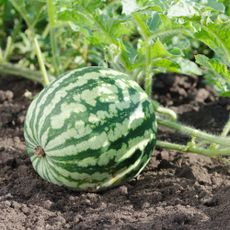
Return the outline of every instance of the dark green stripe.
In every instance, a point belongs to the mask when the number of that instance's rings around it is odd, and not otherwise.
[[[88,82],[84,85],[80,87],[77,86],[69,92],[67,97],[62,98],[56,105],[55,107],[46,118],[41,128],[41,133],[44,133],[50,126],[50,124],[52,117],[56,115],[61,113],[61,106],[64,102],[68,104],[74,102],[74,101],[73,97],[78,94],[81,94],[83,91],[92,89],[103,84],[103,83],[107,83],[113,86],[115,85],[116,79],[116,78],[112,79],[107,77],[101,77],[97,79],[99,80],[88,80]],[[69,128],[69,126],[71,121],[72,121],[72,126],[78,120],[82,120],[87,123],[89,123],[88,122],[87,118],[90,113],[94,113],[99,110],[102,110],[107,112],[111,103],[112,102],[104,103],[103,103],[97,100],[96,102],[96,106],[92,106],[88,104],[87,105],[87,101],[83,101],[79,102],[87,108],[87,112],[83,112],[82,114],[77,114],[73,120],[70,116],[70,118],[66,119],[65,123],[67,123]],[[117,87],[119,101],[123,101],[123,96],[122,89],[118,88]],[[62,133],[64,129],[65,131],[65,127],[63,127],[58,131]],[[53,135],[49,133],[49,137],[54,138],[54,136],[52,136]],[[58,133],[58,132],[57,128],[56,130],[55,128],[54,133]],[[137,93],[136,90],[133,90],[133,93]],[[37,124],[37,128],[38,130],[38,126],[39,120]],[[40,110],[44,110],[44,108],[42,109]],[[60,134],[56,135],[57,136]]]
[[[108,127],[110,132],[115,130],[117,124],[122,123],[125,119],[129,118],[130,114],[135,111],[135,109],[140,105],[138,104],[131,104],[129,108],[125,110],[121,111],[118,111],[118,113],[116,117],[112,117],[111,119],[106,119],[106,122],[102,125],[100,125],[94,128],[91,133],[83,137],[78,139],[72,138],[69,139],[62,144],[51,149],[48,151],[53,151],[56,149],[60,150],[63,149],[63,152],[66,147],[73,145],[79,144],[87,140],[96,135],[100,135],[100,133],[104,131],[106,127]],[[112,142],[111,141],[111,146],[115,146],[118,144],[119,147],[115,149],[120,149],[122,144],[127,142],[134,137],[137,137],[143,135],[145,131],[151,129],[155,134],[156,132],[152,126],[152,124],[155,122],[155,118],[153,113],[150,117],[146,113],[150,106],[148,101],[146,101],[142,103],[144,110],[143,112],[146,114],[145,119],[140,125],[133,130],[132,129],[128,130],[127,129],[127,133],[123,133],[123,136]],[[83,153],[78,153],[75,155],[73,155],[73,159],[71,159],[71,156],[57,156],[56,159],[71,160],[75,159],[78,160],[83,159],[87,156],[83,155],[88,153],[86,152],[90,152],[93,156],[98,156],[98,155],[97,150],[90,150],[92,149],[81,152]],[[52,134],[50,131],[49,136],[51,140],[60,134],[56,132]],[[109,149],[111,149],[111,147],[103,147],[105,148],[101,148],[100,147],[101,151],[105,152]],[[67,130],[67,127],[70,125],[67,121],[63,129]],[[75,120],[74,116],[71,120]]]
[[[41,116],[42,118],[43,112],[46,106],[50,106],[49,105],[52,101],[55,94],[64,87],[73,82],[68,82],[68,79],[66,79],[57,87],[53,89],[53,93],[51,93],[48,97],[46,94],[51,87],[52,89],[53,83],[54,85],[56,81],[52,82],[49,86],[42,91],[37,99],[36,105],[36,109],[35,110],[37,109],[37,105],[41,99],[45,101],[38,109],[38,113],[36,122],[35,127],[36,133],[38,130],[38,126]],[[32,128],[35,121],[35,116],[34,119],[31,119],[31,123],[30,124]],[[75,76],[74,72],[71,76]],[[38,138],[40,138],[39,136]]]
[[[129,108],[122,111],[117,111],[117,115],[110,118],[105,119],[103,124],[99,123],[96,127],[92,128],[92,132],[82,137],[77,139],[73,137],[66,140],[63,144],[56,146],[48,150],[50,151],[52,150],[65,148],[69,146],[79,144],[83,142],[84,141],[86,141],[96,135],[100,135],[100,133],[104,132],[106,127],[107,128],[111,131],[115,131],[114,130],[116,127],[116,125],[122,123],[124,120],[129,118],[131,112],[132,113],[138,106],[138,104],[131,104]],[[50,130],[48,135],[50,140],[54,139],[55,138],[60,135],[63,131],[64,130],[68,130],[68,128],[74,127],[74,123],[79,119],[86,123],[87,124],[89,124],[88,120],[88,116],[85,115],[85,112],[82,117],[79,118],[77,114],[72,114],[70,118],[65,121],[64,126],[59,132],[55,130]],[[108,111],[106,107],[104,111]],[[48,124],[47,127],[48,129]]]
[[[42,177],[47,181],[49,181],[46,173],[47,173],[46,168],[48,166],[44,165],[43,166],[43,167],[38,165],[38,167],[42,169],[41,171],[42,173]],[[39,163],[42,165],[42,162]],[[45,164],[44,162],[43,164]]]
[[[39,163],[40,163],[40,162],[39,158],[34,166],[35,170],[37,171]],[[38,158],[34,158],[34,160],[32,161],[34,161]]]
[[[67,161],[76,160],[82,160],[88,157],[92,157],[91,156],[98,158],[100,154],[105,152],[108,150],[116,150],[114,151],[121,149],[121,148],[124,143],[127,144],[132,139],[138,137],[143,136],[146,130],[150,130],[154,133],[157,131],[150,126],[154,121],[153,117],[152,119],[144,120],[144,121],[140,126],[136,127],[137,128],[133,130],[129,130],[129,133],[122,136],[115,141],[111,142],[111,145],[108,147],[106,147],[94,150],[93,149],[89,149],[79,153],[77,155],[63,156],[48,156],[52,159]]]
[[[35,131],[33,128],[33,124],[35,121],[35,116],[32,116],[30,121],[28,121],[30,127],[31,127],[34,138],[37,141],[35,137],[35,133],[37,130],[37,124],[39,123],[39,119],[41,116],[45,107],[52,101],[53,97],[52,93],[48,98],[46,95],[47,91],[62,77],[69,73],[64,73],[66,74],[61,75],[58,79],[51,83],[50,84],[50,85],[41,91],[34,100],[34,103],[36,103],[34,110],[29,112],[33,113],[37,110],[37,114],[36,112],[38,118]],[[87,73],[91,73],[98,72],[98,74],[100,70],[109,70],[109,69],[101,67],[85,67],[87,68],[82,68],[79,72],[79,68],[78,71],[69,76],[69,78],[64,80],[59,86],[54,89],[54,92],[56,92],[60,90],[64,87],[71,83],[73,83],[78,78]],[[37,106],[37,105],[41,99],[45,101],[43,105],[38,108]],[[126,76],[125,75],[121,73],[122,74],[118,77],[124,78]]]
[[[31,123],[27,121],[27,118],[24,126],[24,133],[26,133],[26,137],[29,141],[33,143],[37,146],[39,145],[34,135],[35,135],[33,128],[31,127],[32,136],[31,137],[28,133],[28,126],[32,125],[30,124]]]
[[[136,150],[133,156],[120,164],[117,164],[116,167],[109,168],[111,172],[106,172],[110,174],[111,174],[111,180],[114,176],[115,177],[124,171],[129,167],[134,164],[140,158],[142,158],[140,162],[136,167],[126,174],[124,175],[118,180],[113,184],[110,186],[116,185],[131,179],[139,173],[139,171],[146,163],[148,161],[151,154],[149,154],[149,150],[153,151],[154,143],[149,143],[144,150],[145,151]],[[78,180],[74,179],[71,177],[66,177],[62,175],[58,172],[56,172],[58,175],[72,182],[77,182],[76,187],[76,188],[81,186],[82,185],[90,183],[93,186],[89,186],[95,188],[108,181],[110,179],[109,178],[98,180],[94,179],[93,181],[90,177],[90,174],[94,173],[99,171],[93,171],[92,173],[88,171],[89,175],[89,178],[80,179]],[[81,171],[78,173],[82,173]]]
[[[95,171],[92,173],[85,173],[88,174],[88,179],[87,177],[82,179],[76,179],[71,176],[71,173],[70,176],[66,177],[67,176],[62,175],[60,171],[51,165],[49,163],[50,171],[51,169],[53,173],[58,177],[58,181],[64,185],[65,183],[60,179],[63,178],[68,181],[71,182],[72,182],[76,183],[76,187],[82,184],[86,183],[97,184],[104,181],[104,180],[108,180],[107,179],[103,179],[99,180],[98,178],[98,180],[94,178],[94,180],[92,180],[91,174],[95,173],[97,171]],[[82,173],[80,172],[79,172],[77,173]]]
[[[99,70],[105,70],[105,68],[97,67],[89,67],[87,68],[83,68],[82,71],[76,72],[69,76],[69,78],[65,79],[54,91],[54,92],[58,92],[70,84],[75,82],[85,74],[98,72],[96,73],[100,74]],[[98,81],[102,79],[103,78],[105,79],[110,78],[108,77],[104,77],[99,75],[97,80],[90,80],[88,81],[83,85],[79,87],[78,87],[76,83],[76,88],[74,89],[70,92],[68,92],[68,97],[71,95],[76,95],[76,94],[81,92],[86,89],[90,89],[89,85],[89,81],[93,81],[95,86],[98,85]],[[40,118],[43,112],[45,107],[48,106],[52,102],[53,96],[52,94],[47,97],[45,96],[47,95],[43,94],[45,98],[44,97],[45,101],[44,105],[39,108],[39,110],[38,119],[39,117]],[[110,77],[115,78],[120,77],[124,78],[125,75],[120,74],[122,75],[118,76],[115,76],[117,77],[111,76]],[[36,126],[36,130],[38,127],[39,119],[38,120]],[[46,91],[50,88],[49,87],[45,89]],[[54,115],[53,114],[52,111],[50,114]],[[66,99],[67,98],[64,98],[64,102]],[[43,99],[41,96],[40,99]],[[64,103],[62,102],[63,103],[58,103],[60,104]],[[63,99],[60,100],[63,101]]]
[[[142,152],[140,157],[141,159],[140,163],[133,169],[128,173],[126,174],[113,184],[112,186],[115,186],[119,184],[123,183],[132,179],[140,173],[140,170],[149,160],[153,151],[156,141],[154,142],[149,142],[148,144]],[[128,168],[128,166],[132,166],[131,165],[136,162],[132,162],[132,160],[130,160],[124,164],[124,169]],[[118,165],[118,169],[119,171],[119,166],[121,167],[122,165]],[[119,172],[115,173],[118,174],[119,174]],[[137,158],[136,160],[138,160]],[[126,168],[125,167],[126,165]]]
[[[52,182],[52,181],[49,175],[50,174],[49,170],[50,171],[49,167],[49,163],[50,162],[46,161],[46,165],[47,163],[46,167],[46,171],[47,181]]]
[[[26,144],[26,151],[27,153],[31,158],[34,154],[34,152],[31,147],[28,147],[31,145],[26,142],[25,146]]]
[[[58,177],[58,182],[59,180],[61,184],[64,184],[62,180],[61,179],[62,177],[68,181],[70,182],[74,182],[78,183],[78,180],[76,180],[70,177],[71,176],[67,177],[63,175],[54,167],[50,164],[49,163],[50,171],[51,171],[53,172],[53,176],[54,174],[57,179]]]
[[[56,181],[58,183],[60,184],[58,185],[63,185],[63,182],[59,179],[60,177],[58,175],[54,174],[52,167],[53,168],[49,163],[49,167],[48,165],[49,169],[49,172]],[[55,183],[53,180],[50,180],[50,182]]]
[[[67,72],[59,77],[58,79],[50,83],[50,85],[42,90],[34,100],[36,100],[35,103],[36,101],[35,111],[31,111],[34,112],[38,109],[38,116],[37,114],[38,119],[36,124],[36,128],[34,131],[33,128],[32,128],[33,132],[37,131],[37,126],[39,122],[39,118],[42,116],[44,108],[51,102],[53,98],[53,94],[52,94],[47,97],[46,93],[56,82],[67,74],[69,74],[69,72]],[[64,80],[59,86],[53,89],[54,90],[53,92],[55,93],[61,89],[62,88],[75,81],[77,77],[83,75],[83,74],[89,72],[83,69],[81,70],[83,71],[75,72],[69,77],[70,78]],[[32,116],[30,123],[30,127],[34,127],[33,126],[34,121],[35,123],[35,116]],[[38,108],[37,105],[41,100],[43,100],[45,101],[43,105]],[[33,134],[34,136],[34,133]]]
[[[126,109],[120,110],[116,110],[117,114],[111,114],[111,118],[107,118],[103,121],[100,122],[97,127],[92,127],[92,133],[85,136],[79,139],[73,138],[68,139],[63,145],[56,146],[51,150],[65,148],[71,145],[75,144],[80,143],[87,140],[95,135],[98,135],[107,128],[111,130],[115,129],[117,124],[122,123],[124,120],[129,118],[132,113],[136,110],[138,106],[142,103],[143,109],[146,116],[150,115],[150,108],[152,111],[151,117],[153,113],[151,102],[147,100],[146,101],[135,104],[130,101],[130,106]],[[49,140],[51,140],[57,137],[64,132],[62,130],[67,130],[71,128],[75,128],[75,121],[83,121],[86,125],[90,124],[88,120],[89,114],[94,114],[99,111],[109,112],[109,107],[112,103],[102,103],[98,101],[95,107],[89,105],[84,102],[81,104],[87,107],[87,111],[80,114],[72,113],[68,119],[64,123],[63,127],[60,129],[50,129],[48,134]],[[43,126],[43,129],[41,133],[44,133],[50,126],[51,115],[49,116]],[[60,113],[60,108],[57,104],[56,111],[52,113],[52,116]],[[140,95],[134,90],[130,90],[131,97],[130,100],[131,100],[132,96]],[[118,94],[121,98],[121,102],[123,101],[123,97],[122,90],[118,88]],[[62,104],[62,102],[59,103]],[[68,98],[67,101],[68,103]]]
[[[94,150],[90,150],[82,152],[75,156],[76,155],[61,157],[49,157],[50,161],[51,160],[60,167],[61,167],[70,172],[92,173],[97,172],[103,173],[105,172],[109,172],[110,174],[114,173],[114,166],[116,166],[115,171],[122,167],[123,166],[119,164],[125,164],[127,165],[131,162],[128,162],[129,158],[118,164],[114,159],[110,160],[108,164],[101,166],[98,165],[85,167],[81,167],[76,164],[72,163],[67,163],[64,161],[78,160],[82,160],[88,157],[92,157],[100,158],[98,157],[108,149],[106,149],[100,148],[102,149]],[[122,144],[126,143],[126,145],[130,139],[131,141],[131,138],[139,136],[143,136],[145,131],[149,126],[149,122],[148,120],[145,124],[130,132],[126,137],[122,137],[120,138],[116,141],[112,143],[109,149],[116,150],[114,151],[119,150],[122,146]],[[152,148],[149,152],[144,154],[151,155],[153,147],[154,147],[156,140],[154,139],[152,140],[150,140],[150,141]],[[136,153],[134,153],[131,157],[131,159],[137,157]]]

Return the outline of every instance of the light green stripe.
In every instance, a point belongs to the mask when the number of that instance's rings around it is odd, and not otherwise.
[[[91,123],[89,118],[94,114],[91,113],[86,113],[84,119],[85,120],[89,120],[85,123],[81,120],[77,123],[73,124],[73,120],[76,120],[76,116],[74,113],[68,120],[68,126],[64,128],[69,130],[63,132],[63,129],[57,130],[52,138],[48,142],[44,147],[47,152],[53,150],[60,149],[65,142],[73,138],[79,143],[83,143],[81,142],[89,140],[85,138],[91,132],[97,135],[105,130],[108,135],[108,141],[113,141],[117,139],[122,135],[124,135],[124,131],[127,132],[141,125],[141,124],[147,115],[144,112],[144,108],[142,104],[146,102],[146,98],[142,101],[138,101],[139,104],[135,104],[128,102],[121,102],[114,104],[109,104],[109,113],[105,107],[105,111],[96,109],[94,116],[99,119],[95,124]],[[47,135],[47,131],[45,131],[43,135]],[[92,135],[89,135],[88,138],[92,138]],[[151,106],[149,101],[147,106]],[[116,114],[111,112],[115,111]],[[101,106],[105,106],[102,103]],[[76,126],[76,132],[74,130]],[[83,122],[83,124],[78,123]],[[86,123],[88,125],[85,127]],[[132,97],[129,99],[132,100]],[[114,128],[114,124],[115,126],[115,131]]]
[[[126,174],[127,174],[137,167],[141,162],[141,158],[138,158],[136,162],[132,165],[130,166],[125,169],[123,169],[112,178],[100,185],[100,188],[107,187],[109,187],[116,183],[117,181],[122,180],[122,178],[126,176]]]
[[[32,137],[26,132],[28,131],[24,130],[24,137],[26,141],[26,144],[28,147],[32,147],[34,148],[38,145],[36,145],[36,141],[31,139],[30,137]]]
[[[70,78],[73,77],[77,80],[73,83],[74,87],[70,87],[73,81],[69,81],[72,82],[70,83],[64,88],[60,88],[57,92],[62,92],[71,91],[72,88],[76,87],[80,87],[85,85],[89,88],[88,84],[87,86],[88,81],[93,80],[97,80],[96,82],[99,83],[98,81],[101,77],[105,77],[104,75],[102,76],[98,72],[87,72],[87,71],[84,73],[78,72],[82,74],[81,75],[79,79],[77,79],[77,75],[75,73],[70,76]],[[43,114],[39,122],[38,128],[39,126],[39,132],[38,130],[39,136],[40,136],[42,128],[43,125],[47,114],[50,114],[60,100],[55,101],[55,94],[50,107],[50,104],[46,107],[42,114]],[[90,99],[90,97],[86,97],[87,101],[91,100]],[[81,96],[85,91],[85,89],[82,93],[81,91]],[[93,70],[89,68],[89,71],[91,71]],[[95,68],[99,70],[101,69],[99,68]],[[103,82],[102,82],[103,84],[105,83]],[[51,106],[54,105],[53,107]],[[91,95],[93,95],[92,93]],[[116,76],[117,78],[117,75]]]
[[[84,79],[84,84],[87,84],[88,80],[92,80],[94,75],[91,73],[90,73],[83,75],[78,81],[73,83],[69,83],[67,86],[60,89],[56,91],[56,92],[53,96],[52,102],[48,104],[43,110],[42,116],[40,118],[38,122],[38,136],[41,137],[41,133],[43,125],[44,125],[45,119],[47,119],[47,115],[52,114],[54,109],[56,110],[57,109],[57,105],[62,101],[64,101],[66,100],[66,96],[69,96],[69,92],[72,92],[70,91],[78,86],[79,88],[80,86],[79,81],[82,79]],[[63,121],[69,118],[69,113],[66,114],[65,116],[63,112],[61,113],[63,113],[61,117]],[[69,109],[65,109],[66,112],[68,112],[68,110]],[[63,106],[63,103],[61,103],[61,106]],[[78,103],[76,102],[75,102],[76,104]],[[89,77],[90,75],[90,79]]]
[[[107,146],[109,147],[110,144],[120,138],[131,130],[134,130],[140,126],[141,126],[144,121],[145,114],[140,109],[140,104],[134,111],[131,115],[131,117],[133,113],[133,118],[129,120],[130,116],[126,119],[117,123],[116,124],[115,128],[107,127],[109,130],[106,131],[102,130],[100,134],[96,129],[92,129],[93,136],[91,135],[85,140],[79,138],[85,137],[87,135],[83,135],[85,131],[83,129],[83,134],[77,135],[75,131],[71,129],[63,133],[63,131],[60,135],[48,142],[45,148],[47,155],[52,156],[62,156],[64,151],[66,155],[72,155],[87,150],[104,148]],[[65,142],[72,138],[76,139],[75,143],[68,146],[62,147]],[[121,115],[120,117],[111,118],[112,120],[123,119]],[[101,126],[104,124],[100,122],[99,130]],[[90,134],[90,129],[86,133]],[[151,126],[149,131],[152,132]],[[134,120],[136,116],[137,120]]]
[[[27,139],[29,139],[33,142],[37,144],[37,141],[35,137],[34,131],[32,129],[32,125],[31,120],[32,122],[32,116],[35,116],[33,112],[35,108],[36,102],[36,100],[34,100],[30,105],[26,115],[25,124],[24,129],[27,135]]]
[[[58,179],[58,175],[56,175],[54,174],[52,169],[50,165],[49,164],[49,160],[47,159],[48,166],[47,169],[48,167],[48,172],[50,180],[50,182],[51,182],[58,185],[62,185],[62,182]]]
[[[32,127],[33,130],[36,130],[36,134],[38,134],[37,130],[36,129],[36,125],[38,121],[40,113],[39,112],[39,111],[44,104],[46,104],[47,98],[55,92],[57,87],[62,84],[62,82],[66,79],[71,75],[80,70],[74,70],[72,71],[71,71],[57,80],[52,83],[46,88],[42,91],[40,93],[37,98],[36,98],[34,102],[35,104],[35,108],[33,108],[28,112],[30,113],[29,118],[32,116],[34,116]],[[35,137],[38,141],[38,135],[35,135]]]

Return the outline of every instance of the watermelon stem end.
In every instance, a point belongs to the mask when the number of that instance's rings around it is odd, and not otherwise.
[[[37,146],[35,149],[35,150],[34,154],[38,157],[42,157],[45,156],[45,153],[42,147],[41,146]]]

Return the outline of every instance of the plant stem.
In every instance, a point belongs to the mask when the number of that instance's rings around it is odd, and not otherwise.
[[[87,64],[88,54],[88,43],[86,39],[84,39],[82,50],[82,58],[83,58],[85,63]]]
[[[187,152],[199,154],[204,155],[211,157],[223,155],[230,155],[230,148],[218,149],[214,150],[206,149],[203,148],[186,145],[177,144],[164,141],[157,141],[156,146],[161,147],[159,148],[164,148],[172,150],[174,150],[182,152]]]
[[[35,49],[39,64],[41,70],[42,76],[43,85],[45,86],[49,84],[49,81],[45,66],[42,55],[40,48],[40,47],[37,40],[35,35],[34,34],[33,38],[35,46]]]
[[[55,7],[53,1],[54,0],[47,0],[48,13],[49,19],[50,37],[51,46],[52,52],[53,66],[54,64],[55,72],[58,74],[60,74],[60,66],[59,54],[57,46],[57,41],[55,35]]]
[[[144,40],[145,44],[145,90],[149,97],[151,98],[152,94],[152,67],[151,56],[150,41],[149,39],[150,33],[147,27],[138,13],[133,13],[132,15],[141,32],[140,34],[141,34]]]
[[[225,125],[223,130],[221,134],[222,137],[226,137],[228,134],[230,130],[230,115],[229,118],[226,124]]]
[[[41,50],[39,45],[35,34],[33,29],[37,21],[36,19],[34,22],[31,22],[31,21],[27,14],[26,10],[22,7],[21,6],[19,2],[15,0],[10,0],[11,3],[25,21],[28,27],[28,29],[31,33],[32,38],[35,46],[35,50],[37,58],[38,58],[39,66],[41,70],[42,75],[42,81],[44,86],[48,85],[49,83],[49,81],[45,66],[43,59]]]
[[[3,52],[0,46],[0,63],[3,63]]]
[[[7,39],[6,47],[3,58],[3,62],[7,62],[13,50],[12,41],[12,39],[10,35]]]
[[[146,65],[145,82],[145,90],[147,94],[151,99],[152,96],[152,85],[153,79],[152,81],[151,62],[151,55],[149,46],[146,46]]]
[[[229,119],[225,125],[222,132],[220,136],[222,137],[226,137],[228,134],[230,130],[230,117],[229,115]],[[218,149],[219,147],[219,145],[215,144],[211,144],[209,147],[209,149]]]
[[[210,143],[215,143],[224,146],[230,146],[230,138],[222,137],[213,135],[197,129],[189,127],[174,121],[163,119],[159,117],[157,117],[157,120],[158,124],[164,126],[178,131],[183,134],[188,135],[186,136],[197,137],[198,139],[202,139],[207,141]]]
[[[141,31],[141,34],[146,41],[151,34],[146,25],[143,21],[138,13],[139,12],[134,12],[132,15],[136,23],[139,27]]]
[[[10,75],[22,77],[36,82],[42,83],[41,76],[41,75],[38,71],[34,71],[29,69],[18,67],[14,65],[10,64],[0,64],[0,74],[6,75]]]
[[[152,103],[154,108],[156,112],[168,118],[168,119],[176,121],[177,119],[177,114],[171,109],[161,106],[157,101],[153,100],[152,99]]]
[[[160,106],[159,106],[156,111],[156,112],[166,116],[170,118],[172,120],[177,120],[177,115],[173,110]]]

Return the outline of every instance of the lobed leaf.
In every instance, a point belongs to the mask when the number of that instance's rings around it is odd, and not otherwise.
[[[28,27],[33,28],[34,28],[37,23],[45,16],[46,12],[46,1],[42,0],[33,1],[23,0],[18,1],[16,0],[9,0],[10,2],[13,6],[20,14],[27,24]]]
[[[224,22],[220,21],[218,21],[212,22],[208,24],[201,25],[197,25],[198,29],[198,32],[194,33],[195,37],[204,43],[212,49],[220,60],[225,64],[230,66],[230,19]]]
[[[216,88],[220,95],[225,95],[225,96],[230,94],[230,72],[227,66],[220,61],[220,60],[215,58],[211,59],[203,55],[196,55],[196,62],[201,65],[205,70],[206,68],[206,75],[205,75],[208,82],[211,84]]]

